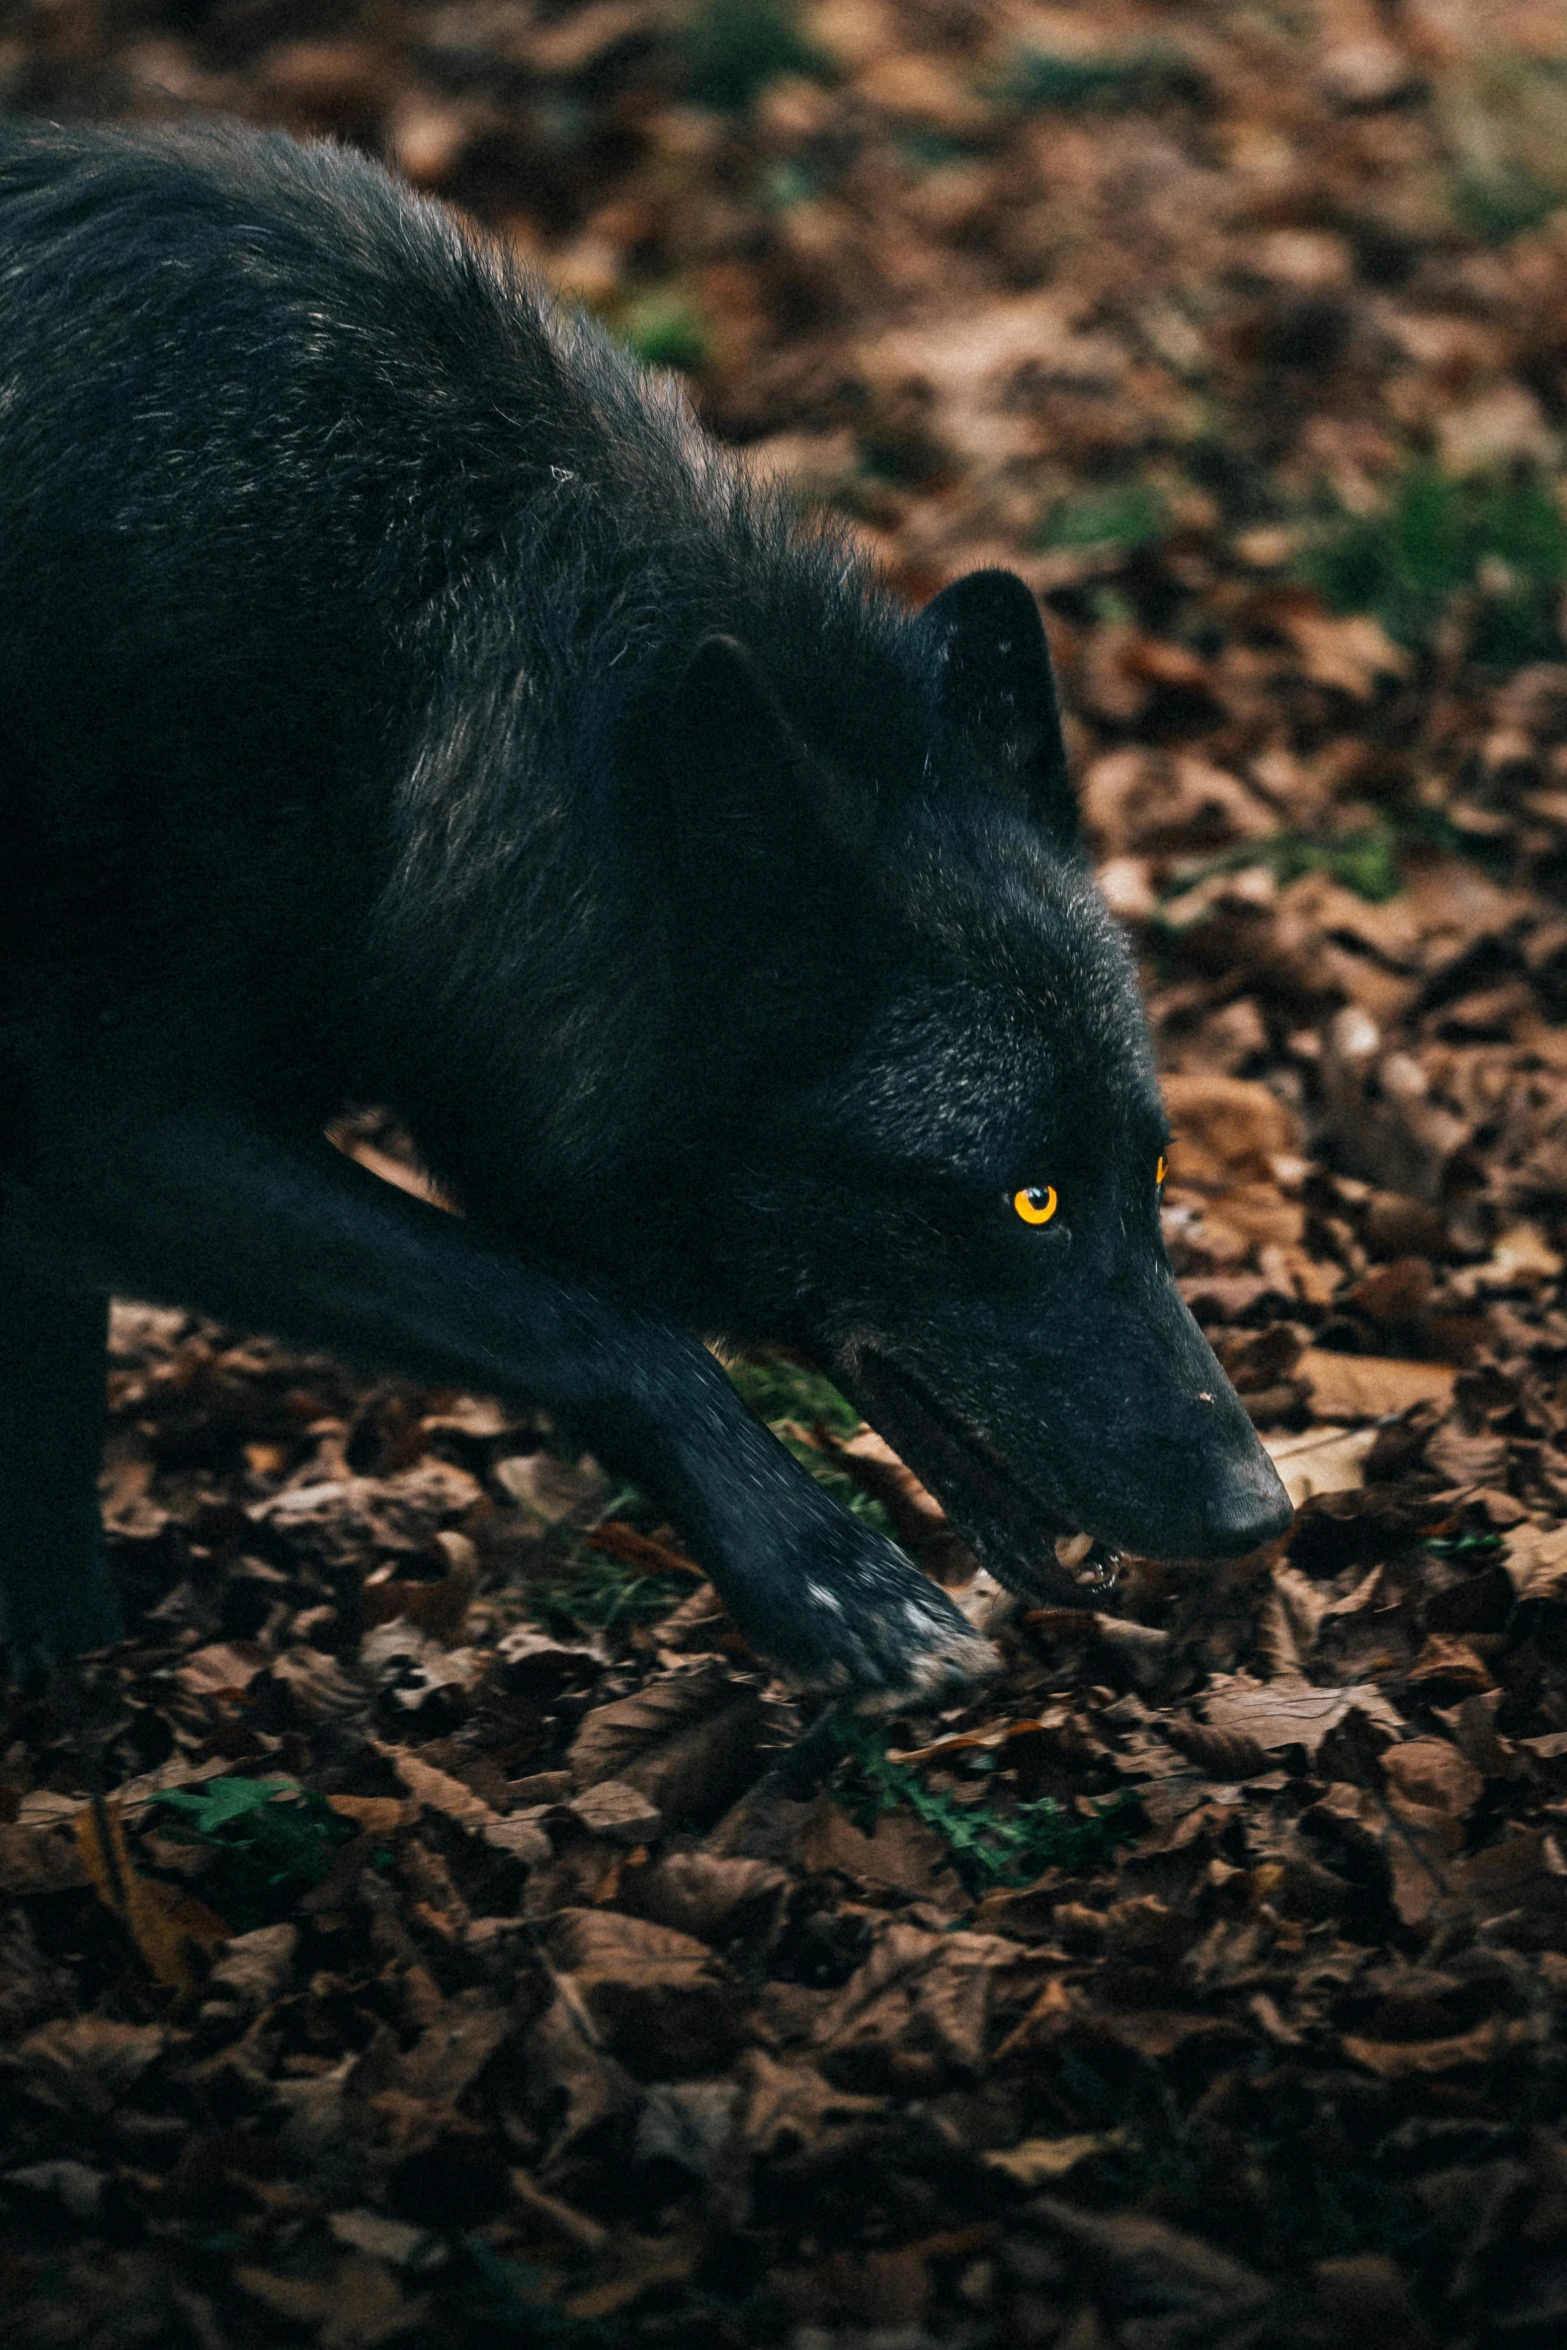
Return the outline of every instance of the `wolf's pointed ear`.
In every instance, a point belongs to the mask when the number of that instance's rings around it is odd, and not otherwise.
[[[1058,695],[1047,641],[1035,597],[1015,574],[996,568],[972,572],[944,589],[916,620],[941,732],[976,744],[1020,796],[1037,822],[1064,845],[1076,840],[1079,816],[1061,731]]]
[[[676,681],[668,704],[669,752],[679,760],[693,763],[683,779],[695,785],[709,784],[716,792],[794,763],[798,755],[793,734],[773,688],[749,649],[734,637],[714,631],[700,640]]]
[[[649,746],[662,763],[668,852],[679,874],[677,902],[685,912],[689,951],[700,965],[713,963],[811,904],[833,859],[826,782],[791,724],[769,679],[748,647],[731,636],[713,632],[698,643],[667,695],[660,714],[661,740]]]
[[[665,707],[662,751],[671,802],[685,857],[697,856],[730,887],[744,868],[790,861],[790,846],[802,831],[804,754],[774,690],[749,648],[733,637],[714,632],[699,641],[676,680]]]

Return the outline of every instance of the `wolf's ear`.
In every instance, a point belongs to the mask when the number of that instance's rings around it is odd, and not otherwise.
[[[1064,844],[1077,838],[1077,807],[1061,732],[1059,705],[1048,645],[1035,597],[1016,574],[994,568],[972,572],[944,589],[921,613],[914,625],[921,640],[941,730],[979,745],[1018,793],[1037,822]]]
[[[775,862],[801,828],[803,751],[770,683],[749,648],[731,636],[712,632],[698,643],[675,682],[664,710],[665,732],[661,747],[673,813],[683,842],[732,882],[739,867]]]
[[[775,692],[750,650],[734,637],[714,631],[699,641],[675,682],[668,704],[671,754],[696,762],[688,780],[719,788],[749,771],[776,770],[781,759],[790,759],[795,741]]]
[[[838,847],[832,778],[813,760],[786,715],[770,681],[748,646],[716,632],[701,639],[669,691],[660,714],[662,740],[648,746],[662,763],[666,847],[678,874],[677,902],[685,913],[689,950],[700,964],[720,961],[730,952],[754,952],[756,937],[802,919],[828,886]]]

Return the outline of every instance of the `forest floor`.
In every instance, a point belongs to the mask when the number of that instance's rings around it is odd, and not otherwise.
[[[1000,1640],[1005,1676],[941,1717],[818,1726],[744,1648],[649,1508],[493,1401],[382,1384],[162,1310],[117,1308],[106,1510],[134,1636],[66,1687],[0,1710],[0,2332],[17,2345],[775,2345],[801,2350],[1318,2350],[1567,2340],[1567,881],[1567,26],[1559,5],[932,0],[529,6],[522,0],[15,0],[0,12],[0,100],[11,110],[153,119],[205,107],[359,140],[487,224],[655,363],[680,368],[713,428],[853,518],[912,599],[976,563],[1013,565],[1044,601],[1103,885],[1142,954],[1176,1136],[1165,1214],[1175,1269],[1302,1504],[1285,1541],[1218,1572],[1128,1562],[1113,1613],[1008,1612],[838,1398],[787,1360],[736,1366],[744,1392],[858,1509],[882,1513]]]

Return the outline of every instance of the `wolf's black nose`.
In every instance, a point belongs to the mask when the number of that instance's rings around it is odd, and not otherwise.
[[[1258,1443],[1253,1456],[1237,1466],[1205,1499],[1203,1511],[1207,1553],[1216,1556],[1242,1556],[1284,1532],[1291,1523],[1294,1508],[1266,1453]]]

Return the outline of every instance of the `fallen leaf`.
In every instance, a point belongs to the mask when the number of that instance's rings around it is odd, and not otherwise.
[[[856,1886],[873,1886],[896,1892],[939,1897],[943,1883],[952,1884],[947,1845],[935,1829],[904,1808],[880,1813],[867,1832],[854,1824],[843,1806],[823,1791],[802,1814],[792,1842],[792,1858],[812,1872],[834,1872]]]
[[[1502,1561],[1517,1599],[1567,1603],[1567,1525],[1545,1528],[1531,1524],[1520,1527],[1509,1535]]]
[[[926,1763],[943,1754],[970,1749],[988,1751],[1000,1747],[1015,1738],[1042,1732],[1047,1725],[1039,1719],[1028,1716],[963,1732],[949,1733],[925,1745],[912,1749],[887,1749],[887,1761],[907,1765]]]
[[[1266,1085],[1207,1072],[1167,1073],[1160,1082],[1175,1137],[1171,1158],[1172,1171],[1180,1183],[1221,1190],[1236,1183],[1269,1181],[1275,1158],[1299,1152],[1300,1132],[1296,1120]]]
[[[1387,1748],[1381,1759],[1383,1775],[1406,1801],[1447,1812],[1460,1819],[1467,1817],[1485,1789],[1482,1774],[1447,1739],[1415,1738]]]
[[[1407,1671],[1407,1679],[1413,1686],[1425,1688],[1435,1685],[1457,1692],[1484,1691],[1495,1686],[1492,1674],[1470,1642],[1450,1635],[1431,1634]]]
[[[591,1529],[585,1538],[588,1545],[604,1554],[618,1559],[642,1573],[672,1574],[685,1573],[702,1580],[704,1570],[683,1554],[664,1544],[653,1540],[618,1520],[609,1520]]]
[[[717,1947],[739,1942],[749,1949],[768,1947],[780,1928],[792,1881],[782,1868],[761,1859],[719,1856],[707,1851],[672,1852],[628,1877],[622,1898],[632,1911]]]
[[[1029,2138],[1006,2150],[986,2151],[981,2158],[987,2167],[1001,2171],[1018,2185],[1030,2189],[1047,2185],[1069,2174],[1084,2161],[1102,2153],[1115,2151],[1132,2143],[1132,2134],[1124,2125],[1104,2131],[1056,2137]]]
[[[697,2267],[703,2251],[700,2237],[694,2233],[674,2238],[644,2238],[628,2232],[618,2233],[606,2250],[604,2264],[609,2273],[593,2284],[569,2296],[564,2305],[567,2318],[579,2325],[597,2325],[635,2304],[644,2294],[687,2281]]]
[[[417,1807],[414,1803],[391,1797],[361,1797],[330,1793],[325,1799],[331,1810],[352,1822],[363,1834],[371,1836],[388,1836],[415,1819]]]
[[[84,1807],[73,1820],[73,1830],[84,1865],[101,1902],[120,1918],[157,1980],[187,1999],[194,1995],[197,1986],[188,1955],[191,1947],[211,1947],[228,1939],[230,1928],[207,1907],[182,1890],[140,1875],[129,1856],[120,1808],[112,1799]]]
[[[1415,2077],[1434,2077],[1479,2066],[1492,2067],[1507,2051],[1527,2045],[1534,2036],[1534,2026],[1524,2018],[1493,2017],[1464,2033],[1436,2040],[1418,2041],[1380,2041],[1345,2033],[1341,2043],[1345,2054],[1365,2068],[1391,2080]]]
[[[93,2015],[51,2021],[26,2037],[17,2049],[22,2079],[30,2095],[61,2113],[102,2119],[121,2105],[141,2078],[165,2054],[169,2033],[160,2025],[132,2025]]]
[[[556,1914],[546,1945],[552,1965],[571,1978],[607,2049],[644,2079],[667,2079],[723,2067],[734,2051],[740,2008],[734,1988],[708,1949],[689,1935],[617,1912],[567,1908]]]
[[[1308,1385],[1312,1414],[1323,1421],[1343,1423],[1383,1419],[1402,1412],[1419,1402],[1434,1401],[1444,1405],[1450,1400],[1458,1373],[1453,1365],[1374,1356],[1339,1354],[1308,1346],[1299,1357],[1294,1370]]]
[[[1000,1937],[966,1931],[933,1935],[912,1925],[891,1922],[883,1929],[871,1954],[820,2018],[815,2035],[823,2068],[834,2082],[849,2089],[922,2093],[978,2076],[985,2062],[998,1989],[1021,1966],[1032,1966],[1017,1945]]]
[[[1375,1441],[1376,1431],[1370,1428],[1348,1429],[1333,1424],[1297,1434],[1263,1437],[1263,1444],[1280,1476],[1293,1507],[1298,1508],[1315,1494],[1352,1490],[1364,1485],[1364,1463]]]
[[[762,1718],[760,1688],[734,1677],[722,1658],[708,1658],[658,1673],[633,1694],[586,1713],[567,1756],[578,1785],[585,1788],[607,1779],[621,1780],[641,1792],[670,1823],[679,1824],[693,1816],[704,1821],[725,1808],[748,1772]]]
[[[1332,687],[1360,701],[1371,700],[1380,679],[1406,677],[1410,668],[1410,656],[1390,639],[1380,622],[1367,613],[1336,616],[1321,608],[1306,592],[1297,590],[1276,598],[1275,613],[1279,626],[1294,644],[1307,676],[1315,683]]]
[[[279,2316],[315,2330],[322,2350],[373,2350],[422,2324],[428,2311],[428,2297],[408,2299],[384,2262],[359,2252],[347,2254],[329,2278],[322,2280],[283,2275],[241,2262],[232,2272],[237,2286]]]
[[[1095,2213],[1055,2198],[1040,2197],[1031,2210],[1049,2231],[1086,2257],[1102,2298],[1112,2311],[1180,2312],[1187,2341],[1213,2339],[1212,2329],[1223,2312],[1248,2310],[1271,2298],[1271,2287],[1254,2269],[1180,2229],[1134,2212]]]
[[[611,1779],[599,1781],[570,1799],[564,1808],[592,1833],[629,1847],[654,1841],[662,1827],[662,1815],[643,1793],[622,1780]]]
[[[64,1822],[46,1826],[20,1820],[0,1827],[0,1893],[17,1896],[63,1891],[88,1884],[90,1880],[79,1844],[73,1835],[63,1832]],[[79,1807],[74,1806],[65,1819],[73,1821]]]
[[[1373,1683],[1359,1683],[1341,1687],[1321,1687],[1295,1675],[1264,1683],[1238,1675],[1214,1675],[1200,1699],[1210,1728],[1252,1740],[1271,1752],[1298,1744],[1313,1756],[1326,1736],[1356,1710],[1371,1721],[1398,1732],[1404,1726],[1398,1713]]]
[[[418,1805],[452,1819],[473,1832],[494,1825],[501,1816],[462,1781],[424,1762],[419,1756],[402,1748],[379,1746]]]

